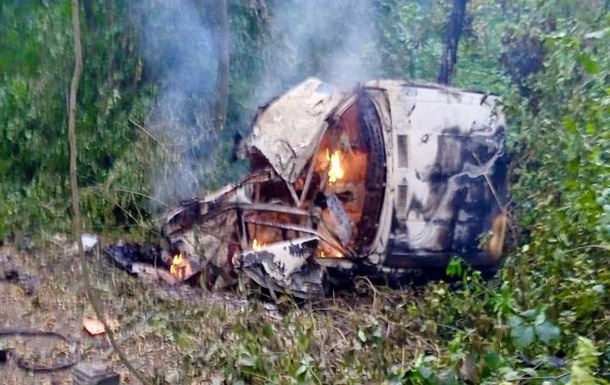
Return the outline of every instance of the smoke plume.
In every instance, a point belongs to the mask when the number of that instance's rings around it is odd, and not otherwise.
[[[173,205],[179,200],[195,196],[200,193],[201,182],[212,167],[205,167],[214,161],[215,150],[210,108],[214,100],[217,68],[217,51],[214,41],[214,33],[205,21],[204,9],[197,7],[193,0],[177,0],[169,2],[161,0],[142,1],[143,6],[141,20],[143,32],[142,47],[148,75],[156,83],[161,85],[154,111],[146,127],[159,143],[159,152],[151,163],[151,182],[155,199]]]
[[[345,0],[311,0],[305,1],[288,0],[279,2],[269,11],[272,42],[268,46],[265,56],[267,63],[267,70],[260,80],[257,95],[263,98],[270,98],[284,91],[289,87],[309,76],[317,76],[330,83],[345,87],[351,87],[357,82],[369,80],[379,75],[379,56],[376,52],[377,40],[377,32],[375,26],[375,9],[370,0],[357,1]]]
[[[161,85],[154,112],[145,126],[160,143],[159,152],[150,164],[154,197],[171,205],[179,200],[199,195],[215,167],[218,139],[213,136],[210,107],[215,99],[218,56],[215,31],[210,29],[216,24],[209,17],[210,7],[205,7],[194,0],[140,0],[140,23],[143,30],[142,48],[146,62],[145,73],[149,81]],[[349,87],[360,81],[365,81],[378,76],[379,60],[375,50],[377,40],[372,0],[355,1],[347,0],[282,0],[265,2],[269,12],[267,41],[261,52],[252,52],[262,61],[264,70],[253,82],[253,105],[261,105],[270,98],[278,95],[309,76],[317,76],[332,84]],[[242,121],[251,121],[250,116]]]

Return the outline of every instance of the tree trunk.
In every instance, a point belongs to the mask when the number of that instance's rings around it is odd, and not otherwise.
[[[71,82],[68,117],[68,130],[70,153],[70,179],[72,200],[73,218],[73,230],[77,245],[81,263],[81,272],[83,275],[87,296],[97,317],[103,324],[112,346],[115,352],[126,367],[142,384],[147,385],[150,383],[131,365],[119,347],[113,332],[106,321],[99,296],[93,289],[87,266],[87,261],[82,242],[82,233],[78,183],[77,180],[77,148],[75,126],[77,94],[83,66],[79,9],[79,0],[72,0],[72,21],[74,32],[75,66]]]
[[[94,14],[93,7],[93,1],[91,0],[84,0],[83,3],[84,13],[88,31],[89,32],[91,33],[96,31],[97,29],[97,25]]]
[[[218,60],[217,83],[217,96],[215,112],[215,132],[218,133],[223,129],[226,121],[229,87],[229,31],[228,8],[228,4],[227,0],[218,0],[218,34],[217,38],[218,48]]]
[[[79,9],[78,0],[72,0],[72,20],[74,31],[75,65],[70,90],[68,131],[70,147],[70,175],[72,195],[72,204],[74,219],[73,223],[74,231],[74,235],[77,239],[79,250],[82,254],[82,243],[80,240],[82,231],[81,227],[78,188],[77,181],[77,151],[75,129],[76,101],[78,88],[82,71],[82,53]]]
[[[451,84],[454,73],[454,68],[457,61],[457,55],[459,40],[462,33],[466,12],[466,5],[468,0],[454,0],[454,2],[450,18],[445,31],[445,45],[438,77],[437,81],[442,84],[449,85]]]

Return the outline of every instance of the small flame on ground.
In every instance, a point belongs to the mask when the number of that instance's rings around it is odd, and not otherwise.
[[[340,154],[339,150],[334,151],[332,156],[327,148],[326,154],[326,158],[330,163],[330,168],[328,174],[328,178],[329,184],[333,184],[338,180],[343,178],[345,175],[345,170],[342,168],[341,163]]]
[[[254,239],[252,243],[252,249],[256,251],[262,250],[262,249],[264,246],[264,244],[257,241],[257,239]]]
[[[184,278],[186,274],[188,268],[190,267],[188,263],[181,253],[173,257],[171,266],[170,267],[170,274],[180,278]]]

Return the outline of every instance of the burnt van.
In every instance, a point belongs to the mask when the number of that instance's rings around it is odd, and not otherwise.
[[[475,268],[494,268],[501,259],[506,225],[507,179],[507,158],[505,148],[505,120],[495,96],[432,84],[393,80],[370,81],[346,92],[315,78],[309,78],[260,109],[254,119],[250,136],[242,143],[243,154],[250,159],[251,170],[242,181],[202,198],[189,201],[170,214],[162,228],[169,245],[183,256],[202,260],[210,282],[227,286],[236,275],[245,275],[266,288],[308,298],[324,295],[329,274],[340,271],[377,271],[389,274],[418,269],[444,269],[454,256],[458,256]]]

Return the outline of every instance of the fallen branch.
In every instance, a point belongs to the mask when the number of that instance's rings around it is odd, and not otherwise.
[[[128,119],[129,122],[138,128],[154,141],[168,154],[170,153],[170,152],[164,144],[141,125],[135,122],[131,119]]]

